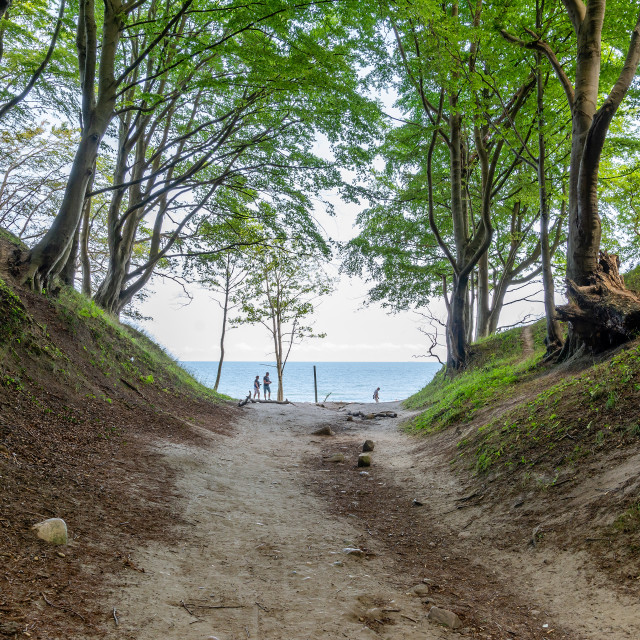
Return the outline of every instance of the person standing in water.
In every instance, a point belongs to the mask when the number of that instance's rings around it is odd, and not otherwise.
[[[254,396],[253,394],[254,400],[256,397],[260,400],[260,386],[259,375],[257,375],[254,381],[254,386],[253,384],[254,390]]]
[[[373,398],[377,404],[379,401],[379,395],[380,387],[377,387],[373,394]]]
[[[263,384],[264,398],[265,400],[269,399],[270,401],[271,397],[270,388],[271,381],[269,376],[269,372],[266,372],[265,376],[263,378]],[[267,395],[268,393],[268,397],[267,399]]]

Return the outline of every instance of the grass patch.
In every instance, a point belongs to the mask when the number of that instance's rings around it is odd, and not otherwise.
[[[640,501],[634,504],[622,514],[614,521],[612,526],[615,531],[619,533],[632,534],[636,534],[640,533]]]
[[[470,421],[479,409],[489,405],[496,400],[512,393],[516,384],[523,380],[534,367],[544,352],[544,323],[537,323],[530,329],[534,344],[534,355],[523,360],[523,328],[516,328],[477,342],[472,345],[470,351],[470,365],[468,369],[452,378],[446,376],[444,371],[440,371],[428,385],[405,401],[406,408],[428,407],[409,424],[410,429],[430,433],[440,430],[454,423]]]
[[[542,465],[558,469],[574,467],[584,460],[605,449],[636,443],[640,434],[637,416],[637,408],[640,397],[640,344],[636,343],[630,348],[574,377],[570,377],[541,392],[532,399],[478,429],[475,435],[458,444],[460,455],[481,474],[497,467],[504,469]]]

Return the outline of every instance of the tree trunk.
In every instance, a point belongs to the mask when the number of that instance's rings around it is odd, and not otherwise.
[[[69,251],[63,267],[60,273],[60,281],[66,286],[73,288],[75,283],[75,279],[77,268],[77,261],[79,245],[80,230],[80,226],[77,227],[73,240],[69,248]]]
[[[558,310],[560,317],[571,322],[570,331],[578,336],[569,342],[573,345],[584,344],[597,351],[629,339],[640,327],[640,299],[626,289],[618,273],[619,263],[617,257],[600,252],[601,228],[597,195],[599,163],[610,123],[635,76],[640,60],[640,14],[632,34],[624,66],[611,92],[600,108],[596,111],[599,87],[601,48],[601,34],[605,13],[605,0],[592,0],[588,3],[583,19],[572,13],[577,39],[575,97],[572,107],[572,141],[569,190],[569,232],[567,258],[567,293],[570,304]],[[565,349],[562,356],[571,356]]]
[[[78,20],[77,41],[82,89],[82,109],[83,129],[81,139],[71,169],[60,209],[50,228],[41,240],[29,253],[24,261],[22,282],[30,281],[33,288],[39,290],[49,287],[52,280],[64,266],[64,257],[68,252],[79,224],[88,183],[91,177],[101,141],[112,119],[116,98],[117,85],[114,73],[116,53],[122,27],[122,8],[119,2],[105,1],[101,42],[98,46],[94,0],[82,0]],[[98,51],[100,55],[99,68],[97,64]],[[97,99],[95,93],[96,84],[98,88]]]
[[[491,333],[489,325],[490,316],[489,299],[489,276],[488,253],[485,253],[478,263],[478,270],[477,268],[478,278],[477,307],[476,332],[476,339],[487,337]]]
[[[230,279],[231,277],[229,268],[228,266],[226,272],[225,295],[223,309],[223,315],[220,339],[220,355],[215,383],[213,389],[217,391],[219,385],[224,357],[225,352],[224,347],[228,310],[229,306],[230,288]]]
[[[539,186],[541,263],[546,324],[546,336],[547,356],[553,353],[563,346],[562,332],[556,316],[554,280],[551,265],[551,253],[549,241],[549,207],[546,183],[546,143],[544,129],[544,86],[541,65],[541,52],[536,52],[538,135],[538,176]],[[540,1],[538,0],[537,7],[537,28],[541,29],[542,21]]]
[[[84,204],[82,218],[82,228],[80,238],[80,261],[82,269],[82,292],[85,296],[90,297],[92,293],[91,274],[91,264],[89,254],[89,242],[91,221],[90,217],[91,213],[91,198],[87,198]]]

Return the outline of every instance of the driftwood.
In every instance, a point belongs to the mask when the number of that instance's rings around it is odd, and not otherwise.
[[[239,407],[244,406],[250,402],[255,403],[279,404],[280,405],[294,404],[287,399],[283,401],[272,400],[256,399],[251,398],[251,393],[245,399],[240,401],[238,404]]]
[[[594,351],[601,351],[629,340],[635,336],[640,328],[640,298],[626,287],[622,278],[619,274],[619,260],[618,256],[600,252],[599,265],[598,270],[587,285],[581,286],[570,280],[566,283],[569,304],[556,308],[559,320],[570,322],[573,330],[581,342]]]
[[[383,418],[397,418],[397,413],[390,411],[381,412],[377,413],[366,413],[366,414],[361,411],[352,412],[348,411],[347,415],[355,417],[360,417],[364,419]]]

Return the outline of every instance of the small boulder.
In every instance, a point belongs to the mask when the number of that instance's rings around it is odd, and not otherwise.
[[[462,627],[462,623],[459,617],[454,612],[434,606],[429,610],[428,619],[435,623],[444,625],[454,629]]]
[[[353,421],[353,416],[349,415],[347,417],[347,421],[349,422],[353,422],[354,420]]]
[[[335,432],[332,430],[330,426],[325,426],[313,432],[312,435],[319,435],[334,436]]]
[[[329,456],[325,458],[326,462],[337,463],[339,463],[344,462],[345,458],[344,454],[338,453]]]
[[[419,597],[423,597],[428,596],[430,592],[430,587],[426,584],[422,583],[414,586],[408,593],[415,596]]]
[[[363,415],[364,419],[370,420],[375,418],[375,414],[371,413],[369,414]]]
[[[60,518],[51,518],[33,525],[32,529],[35,530],[38,537],[50,543],[63,545],[67,543],[67,527],[65,521]]]
[[[358,457],[358,467],[367,467],[371,466],[372,459],[370,453],[361,453]]]
[[[373,441],[369,439],[368,439],[364,442],[362,450],[364,452],[370,452],[374,450],[374,446],[375,446]]]

